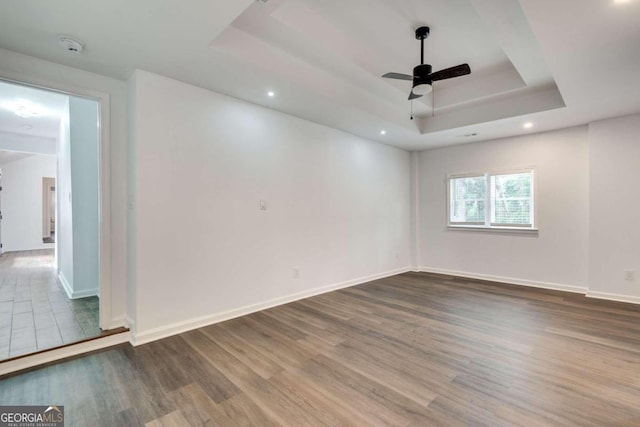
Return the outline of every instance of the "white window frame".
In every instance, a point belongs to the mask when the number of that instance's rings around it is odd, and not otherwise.
[[[537,172],[535,167],[523,167],[521,168],[495,170],[488,170],[477,172],[451,174],[447,174],[445,179],[446,191],[446,224],[448,229],[455,230],[467,230],[530,233],[538,233],[537,211],[538,207],[537,192]],[[491,191],[491,177],[501,175],[520,174],[523,173],[532,173],[532,201],[533,205],[531,211],[531,225],[519,224],[500,224],[491,222],[494,208],[492,204]],[[485,201],[485,222],[451,222],[451,181],[455,179],[474,177],[484,177],[486,182]]]
[[[488,198],[485,192],[485,221],[479,222],[451,222],[451,179],[471,178],[475,178],[484,177],[486,181],[487,175],[483,172],[481,173],[471,173],[459,174],[447,176],[446,184],[447,186],[447,223],[449,226],[462,227],[482,227],[486,225],[486,215]]]

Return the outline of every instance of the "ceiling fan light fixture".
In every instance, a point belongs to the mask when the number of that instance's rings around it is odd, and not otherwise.
[[[420,84],[413,87],[412,92],[417,95],[424,95],[429,94],[432,90],[432,86],[433,85],[424,83],[425,84]]]

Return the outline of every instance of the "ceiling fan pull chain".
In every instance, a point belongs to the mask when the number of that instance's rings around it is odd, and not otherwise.
[[[432,93],[432,117],[435,117],[435,86],[433,86]]]
[[[413,100],[411,100],[410,103],[411,113],[410,118],[411,120],[415,119],[413,117]]]

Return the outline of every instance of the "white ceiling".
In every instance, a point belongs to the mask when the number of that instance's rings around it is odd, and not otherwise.
[[[145,69],[379,141],[409,149],[417,149],[482,140],[585,123],[593,120],[640,111],[640,0],[554,0],[270,0],[266,3],[249,0],[191,0],[186,8],[184,2],[160,2],[153,0],[91,2],[79,0],[0,2],[0,47],[126,80],[135,68]],[[421,24],[431,26],[431,35],[425,42],[426,61],[436,70],[466,62],[471,65],[472,75],[435,83],[435,117],[430,96],[413,103],[415,120],[410,120],[410,104],[407,100],[410,83],[379,78],[382,73],[392,71],[410,74],[419,61],[419,45],[412,31]],[[67,34],[81,39],[87,47],[80,55],[71,55],[57,46],[57,34]],[[528,120],[535,125],[530,131],[521,127]],[[272,99],[266,96],[268,89],[277,93]]]
[[[62,115],[67,111],[66,102],[68,97],[65,95],[0,81],[0,132],[50,138],[57,139],[59,132],[59,126]],[[21,117],[15,113],[16,108],[24,107],[38,114],[33,117]]]

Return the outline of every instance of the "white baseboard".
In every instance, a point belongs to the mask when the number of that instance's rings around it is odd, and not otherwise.
[[[60,270],[58,276],[58,277],[69,299],[76,299],[88,297],[93,296],[98,296],[99,293],[97,289],[74,291],[64,275]]]
[[[25,369],[77,355],[109,347],[119,344],[128,342],[130,338],[129,332],[124,332],[115,334],[65,347],[54,349],[49,351],[4,362],[0,362],[0,376]]]
[[[54,249],[55,247],[55,243],[45,243],[47,244],[42,244],[42,246],[33,247],[19,248],[3,248],[2,253],[17,252],[34,251],[48,249]]]
[[[417,271],[426,272],[483,280],[519,285],[548,289],[577,293],[582,294],[590,298],[608,300],[627,303],[640,304],[640,297],[634,296],[600,292],[592,291],[585,287],[547,282],[534,281],[530,280],[505,277],[466,272],[428,267],[419,267]]]
[[[377,274],[346,281],[296,293],[255,304],[219,313],[196,318],[156,328],[138,333],[131,333],[131,344],[136,346],[202,327],[217,323],[295,301],[340,289],[399,274],[415,270],[410,267],[406,267]]]
[[[561,284],[550,282],[546,282],[500,276],[490,275],[453,270],[449,270],[430,267],[419,267],[419,271],[461,277],[483,280],[533,287],[577,293],[586,294],[587,288],[574,285]]]
[[[627,303],[640,304],[640,297],[609,293],[600,292],[592,291],[588,291],[586,294],[587,297],[614,301]]]
[[[73,292],[71,286],[68,282],[62,271],[58,271],[58,278],[69,299],[71,299],[71,296]]]
[[[99,294],[98,289],[92,289],[88,290],[74,291],[70,297],[70,299],[76,299],[89,297],[94,296],[99,296]]]

